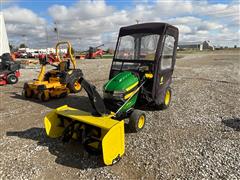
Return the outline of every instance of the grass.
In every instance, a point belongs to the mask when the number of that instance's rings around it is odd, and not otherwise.
[[[113,54],[104,54],[103,57],[105,59],[112,59],[113,58]]]

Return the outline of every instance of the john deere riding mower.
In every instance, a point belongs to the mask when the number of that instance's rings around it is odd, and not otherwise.
[[[42,101],[46,101],[50,99],[50,98],[63,97],[67,96],[70,93],[77,93],[81,91],[81,85],[78,80],[84,75],[80,69],[76,69],[76,63],[75,59],[72,54],[72,48],[70,42],[59,42],[56,46],[56,51],[55,64],[47,62],[47,57],[40,58],[41,69],[37,79],[32,82],[25,83],[23,89],[23,96],[27,98],[36,97]],[[68,45],[68,51],[67,55],[68,55],[70,59],[66,58],[60,57],[59,49],[60,45]],[[56,68],[45,73],[47,63],[55,67]],[[70,67],[72,63],[72,68]]]
[[[143,129],[146,121],[146,116],[144,111],[135,109],[139,107],[143,108],[150,107],[157,109],[165,109],[169,106],[171,99],[171,91],[170,86],[175,63],[178,38],[178,28],[165,23],[144,23],[121,28],[119,34],[116,49],[111,68],[109,80],[103,87],[103,99],[99,94],[94,86],[89,83],[82,77],[80,79],[81,86],[86,90],[93,108],[92,112],[87,112],[69,107],[66,105],[58,108],[49,113],[44,119],[45,127],[47,135],[53,138],[61,137],[63,142],[67,142],[73,139],[80,141],[88,152],[96,154],[102,154],[105,165],[111,165],[119,161],[124,153],[124,124],[126,123],[129,129],[133,132],[137,132]]]

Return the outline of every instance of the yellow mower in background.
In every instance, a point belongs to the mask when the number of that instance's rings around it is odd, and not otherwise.
[[[55,98],[64,97],[71,93],[77,93],[81,91],[81,85],[78,80],[83,76],[81,69],[76,69],[76,61],[72,53],[72,45],[68,42],[59,42],[56,46],[56,53],[55,62],[51,63],[47,61],[47,56],[39,59],[41,65],[41,69],[37,79],[32,82],[28,82],[24,84],[23,91],[22,93],[24,97],[29,98],[35,97],[42,101],[47,101],[51,98]],[[60,45],[67,45],[67,50],[69,58],[65,58],[61,57],[59,51]],[[46,67],[48,63],[56,68],[51,70],[46,73]],[[72,67],[70,67],[71,65],[72,63]]]
[[[102,156],[105,165],[112,165],[119,161],[123,155],[125,150],[124,128],[126,123],[128,129],[132,132],[138,132],[142,130],[146,123],[146,116],[143,108],[149,109],[151,107],[156,110],[169,108],[171,100],[171,90],[170,86],[176,58],[176,53],[179,33],[177,28],[165,23],[145,23],[120,28],[117,44],[110,71],[109,81],[104,84],[103,89],[103,97],[100,96],[95,87],[88,82],[82,77],[78,81],[87,93],[92,107],[92,112],[87,112],[72,108],[66,105],[53,110],[44,117],[44,122],[46,133],[49,137],[56,138],[61,138],[63,142],[68,142],[72,140],[76,140],[82,143],[87,152],[94,154],[98,154]]]

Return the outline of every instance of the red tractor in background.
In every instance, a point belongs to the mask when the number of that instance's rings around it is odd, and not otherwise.
[[[12,84],[16,84],[18,81],[19,76],[20,78],[20,73],[19,71],[20,67],[20,63],[17,62],[13,60],[12,56],[8,53],[4,53],[1,57],[0,55],[0,85]]]
[[[104,51],[98,47],[104,46],[104,44],[103,44],[101,45],[100,45],[96,47],[89,47],[89,50],[85,52],[87,52],[86,56],[85,54],[85,59],[94,59],[98,57],[102,58],[102,57],[104,53]]]

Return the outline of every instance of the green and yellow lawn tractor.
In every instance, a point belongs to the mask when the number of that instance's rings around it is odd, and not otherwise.
[[[50,98],[63,97],[67,96],[70,93],[77,93],[81,91],[81,85],[78,80],[84,75],[81,70],[76,68],[76,62],[74,57],[72,54],[72,48],[70,42],[59,42],[56,46],[56,62],[50,63],[47,61],[47,57],[40,58],[41,69],[37,79],[32,82],[28,82],[24,84],[23,91],[23,96],[27,98],[36,97],[42,101],[48,101]],[[59,49],[60,45],[68,45],[68,53],[69,59],[67,58],[60,57]],[[45,73],[47,64],[57,67]],[[70,67],[72,62],[72,68]]]
[[[150,106],[156,109],[165,109],[169,106],[171,99],[171,91],[170,86],[176,58],[176,51],[178,40],[178,28],[165,23],[145,23],[143,24],[138,24],[121,28],[119,34],[115,53],[110,72],[109,81],[103,85],[103,99],[99,94],[94,86],[81,77],[79,82],[86,91],[90,100],[90,102],[93,108],[92,112],[87,112],[69,107],[66,105],[58,108],[49,113],[44,119],[45,129],[48,136],[54,138],[61,137],[63,142],[67,142],[73,139],[80,141],[88,152],[95,154],[101,154],[106,165],[111,165],[119,161],[123,155],[125,150],[124,140],[124,124],[126,123],[128,128],[133,132],[137,132],[143,129],[146,122],[146,116],[144,111],[135,108],[140,107],[143,109]]]

